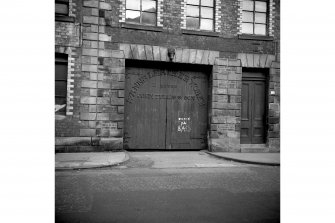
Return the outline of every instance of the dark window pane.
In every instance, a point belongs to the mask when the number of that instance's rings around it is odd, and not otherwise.
[[[68,55],[66,54],[59,53],[55,53],[55,97],[56,109],[59,110],[55,113],[57,114],[64,114],[64,116],[66,112],[67,82],[67,68]],[[62,109],[58,109],[56,108],[60,108],[61,105]]]
[[[201,0],[201,5],[204,6],[208,6],[213,7],[214,6],[213,3],[215,1],[211,0]]]
[[[142,11],[152,12],[156,12],[156,1],[146,0],[142,0]]]
[[[251,23],[242,23],[242,33],[251,34],[253,34],[253,24]]]
[[[67,54],[58,54],[62,56],[57,56],[56,54],[55,60],[56,62],[67,63],[68,62],[68,58]]]
[[[66,62],[67,64],[68,56],[67,54],[59,53],[55,53],[55,61],[58,62]]]
[[[187,5],[187,11],[186,9],[187,13],[187,16],[199,17],[199,7],[197,6],[193,6]]]
[[[67,87],[67,82],[63,81],[56,81],[55,84],[55,95],[58,96],[62,96],[66,97]]]
[[[199,27],[199,19],[195,18],[187,17],[186,20],[186,27],[190,29],[198,29]]]
[[[187,0],[187,4],[199,5],[199,0]]]
[[[56,14],[67,15],[68,15],[68,5],[66,4],[60,4],[56,3],[55,6],[55,10]]]
[[[140,0],[126,0],[126,9],[140,10]]]
[[[242,2],[243,8],[242,6],[243,10],[253,11],[254,9],[254,2],[252,1],[248,1],[246,0]]]
[[[260,24],[255,24],[255,34],[260,35],[266,35],[266,25]]]
[[[156,15],[157,14],[153,13],[142,12],[142,22],[143,24],[156,25]]]
[[[126,22],[140,23],[140,11],[136,11],[126,10]]]
[[[208,18],[213,19],[213,8],[203,7],[201,7],[201,17],[204,18]]]
[[[207,19],[201,19],[200,24],[200,29],[203,30],[213,30],[213,20]]]
[[[258,23],[266,23],[266,13],[255,13],[255,22]]]
[[[260,12],[266,12],[267,7],[266,2],[255,1],[255,11]]]
[[[67,64],[62,64],[56,63],[55,66],[55,79],[58,80],[67,80]]]
[[[66,104],[66,98],[64,97],[56,97],[55,100],[55,104],[57,105],[61,105]]]
[[[242,21],[245,22],[253,22],[253,13],[251,12],[243,11],[242,14]]]

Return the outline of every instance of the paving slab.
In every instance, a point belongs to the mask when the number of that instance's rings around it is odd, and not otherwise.
[[[212,152],[206,151],[208,154],[221,158],[238,162],[254,164],[266,165],[279,166],[280,164],[280,153],[237,153],[217,152]]]
[[[75,169],[80,169],[95,168],[112,166],[120,164],[130,159],[126,152],[122,151],[120,152],[104,152],[72,153],[55,153],[55,166],[56,170]]]
[[[218,159],[202,151],[164,151],[158,152],[160,151],[146,152],[129,152],[130,159],[127,163],[127,168],[151,168],[155,169],[180,168],[212,168],[229,167],[233,167],[240,166],[241,164],[221,159]]]

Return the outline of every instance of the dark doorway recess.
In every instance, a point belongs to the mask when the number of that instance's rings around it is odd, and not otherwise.
[[[126,60],[125,116],[124,141],[124,149],[160,150],[199,150],[207,148],[208,92],[208,78],[211,71],[211,66],[168,63],[166,62],[150,62],[144,61]]]
[[[266,108],[267,102],[267,88],[268,90],[267,69],[243,69],[242,80],[242,100],[241,123],[241,144],[264,144],[266,140],[266,128],[267,112]]]

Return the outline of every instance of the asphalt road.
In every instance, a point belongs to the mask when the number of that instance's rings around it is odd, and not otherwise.
[[[198,153],[183,166],[183,162],[179,162],[172,156],[171,164],[159,162],[160,158],[154,158],[142,153],[132,153],[129,162],[122,166],[102,169],[75,171],[56,171],[56,178],[55,211],[56,222],[110,222],[146,222],[195,222],[248,222],[271,223],[280,222],[280,174],[279,167],[274,167],[242,164],[220,160],[203,155],[204,161],[197,157]],[[205,164],[190,167],[191,161]],[[212,168],[205,167],[212,163]]]

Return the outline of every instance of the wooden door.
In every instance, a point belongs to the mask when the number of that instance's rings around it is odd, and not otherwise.
[[[128,87],[126,88],[125,109],[125,118],[124,141],[127,148],[136,149],[165,149],[166,110],[166,100],[163,98],[154,96],[160,96],[160,91],[161,77],[157,70],[147,69],[133,68],[127,68],[126,79],[126,84]],[[154,78],[143,78],[149,75],[156,75]]]
[[[194,67],[174,65],[167,66],[163,63],[138,63],[133,61],[126,64],[125,118],[124,143],[126,149],[177,149],[190,150],[205,149],[207,144],[206,140],[207,132],[207,102],[208,92],[207,87],[208,81],[206,71],[196,66]]]
[[[165,77],[168,85],[175,88],[168,88],[164,90],[166,94],[172,96],[167,99],[167,112],[166,135],[166,149],[205,149],[207,140],[207,105],[208,91],[207,86],[208,82],[207,75],[202,72],[196,71],[179,71],[171,70],[168,72],[176,72],[184,75],[187,77],[187,81],[181,81],[176,78]]]
[[[261,144],[265,143],[265,123],[266,115],[265,111],[266,97],[266,85],[265,74],[259,72],[243,73],[242,88],[242,101],[241,124],[241,144]]]

